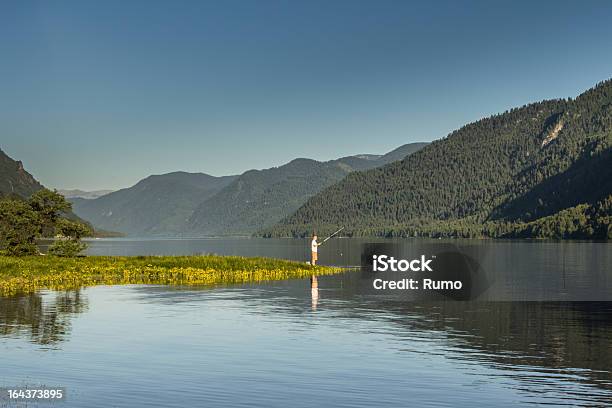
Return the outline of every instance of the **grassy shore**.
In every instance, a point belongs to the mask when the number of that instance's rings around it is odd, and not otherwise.
[[[313,267],[304,263],[267,258],[248,258],[242,257],[205,255],[207,256],[166,256],[112,257],[98,256],[74,258],[62,258],[49,256],[12,257],[0,256],[0,295],[7,295],[32,292],[44,288],[58,290],[72,289],[85,286],[102,285],[137,284],[211,285],[224,284],[233,284],[271,280],[280,280],[338,273],[342,269],[322,266]]]

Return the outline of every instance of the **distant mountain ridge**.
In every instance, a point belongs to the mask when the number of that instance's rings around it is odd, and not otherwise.
[[[411,143],[400,147],[384,155],[365,155],[349,156],[325,162],[308,159],[296,159],[282,166],[261,170],[246,171],[230,184],[197,207],[188,221],[187,231],[194,235],[249,235],[263,228],[273,225],[296,210],[309,198],[323,189],[341,180],[349,173],[373,168],[384,165],[399,157],[404,157],[422,148],[427,143]]]
[[[72,200],[74,209],[77,214],[90,221],[95,226],[102,229],[116,231],[135,236],[160,236],[181,234],[186,222],[197,205],[216,193],[235,178],[235,176],[217,177],[202,173],[173,172],[167,174],[150,176],[138,182],[134,186],[116,191],[92,200],[77,198]]]
[[[381,156],[376,160],[381,164],[378,167],[381,165],[385,165],[393,162],[402,160],[412,154],[417,152],[429,144],[421,142],[419,143],[412,143],[403,145]]]
[[[94,199],[71,198],[76,213],[88,220],[97,228],[121,232],[133,236],[202,236],[225,235],[249,235],[261,228],[270,226],[294,211],[310,197],[326,187],[342,179],[350,172],[372,168],[385,164],[394,158],[420,149],[425,143],[416,143],[402,146],[385,155],[369,155],[349,156],[327,162],[321,162],[309,159],[296,159],[282,166],[261,170],[250,170],[238,176],[215,177],[200,173],[177,172],[149,177],[128,188],[116,191]]]
[[[274,227],[260,231],[263,236],[305,236],[315,230],[322,233],[344,226],[348,235],[411,236],[485,236],[498,237],[509,236],[573,238],[612,237],[612,80],[608,80],[585,92],[575,99],[557,99],[530,104],[468,124],[404,159],[376,169],[354,173],[309,199],[302,207]]]
[[[85,191],[78,189],[59,189],[61,190],[56,190],[66,198],[74,198],[93,199],[97,198],[115,191],[116,190],[103,190]]]

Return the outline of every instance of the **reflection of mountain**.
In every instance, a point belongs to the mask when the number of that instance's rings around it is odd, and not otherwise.
[[[446,334],[461,351],[461,359],[473,360],[511,371],[522,371],[522,367],[528,367],[532,371],[541,372],[544,380],[548,372],[551,376],[575,375],[579,371],[584,381],[612,392],[612,375],[609,370],[612,365],[611,341],[612,331],[612,305],[605,302],[598,303],[580,302],[571,303],[553,302],[449,302],[422,304],[413,303],[386,305],[386,310],[403,318],[393,319],[395,323],[411,330],[432,330]],[[418,315],[417,319],[407,319],[405,317]]]
[[[87,298],[78,291],[68,291],[64,292],[52,292],[48,295],[34,294],[12,297],[0,297],[0,336],[8,336],[26,333],[30,336],[32,342],[43,345],[51,345],[66,340],[70,333],[71,327],[71,320],[74,315],[86,312],[88,305]]]
[[[564,303],[554,302],[399,302],[382,295],[365,295],[359,292],[360,274],[319,277],[320,297],[317,304],[316,319],[318,325],[324,319],[350,320],[340,325],[351,327],[357,337],[359,330],[373,330],[398,342],[393,348],[402,353],[432,353],[464,364],[501,370],[511,381],[510,387],[519,387],[527,393],[543,393],[549,391],[555,395],[566,394],[570,403],[582,398],[581,391],[589,394],[588,401],[602,407],[612,403],[612,355],[609,351],[612,345],[612,304],[587,302]],[[262,285],[252,284],[236,287],[199,290],[193,287],[138,286],[124,289],[139,295],[139,302],[174,307],[183,302],[193,305],[222,300],[226,302],[239,301],[241,309],[253,314],[265,316],[281,314],[285,321],[303,324],[312,321],[312,294],[309,279],[292,281],[283,281]],[[72,316],[87,310],[87,300],[79,291],[0,299],[0,336],[28,336],[36,344],[51,345],[69,339]]]
[[[383,295],[365,296],[359,291],[361,276],[354,273],[340,276],[319,277],[320,298],[317,305],[317,319],[355,319],[355,328],[365,321],[373,321],[379,332],[391,334],[406,345],[398,348],[408,351],[416,350],[432,341],[439,345],[438,351],[444,358],[460,360],[465,363],[506,371],[509,378],[515,381],[527,391],[542,392],[549,390],[562,395],[568,382],[584,384],[585,392],[601,389],[601,395],[589,395],[590,400],[599,400],[602,405],[611,403],[612,383],[612,352],[612,304],[604,302],[456,302],[403,302],[391,300]],[[285,282],[275,282],[264,285],[249,285],[252,289],[224,293],[223,299],[227,300],[234,294],[250,313],[266,315],[277,312],[294,316],[297,325],[311,318],[311,288],[308,280]],[[139,287],[143,301],[156,303],[199,302],[211,301],[212,296],[203,297],[195,288],[185,291],[156,287]],[[567,391],[567,398],[571,401],[582,397]]]

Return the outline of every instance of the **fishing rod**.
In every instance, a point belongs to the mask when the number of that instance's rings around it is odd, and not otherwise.
[[[321,245],[334,236],[344,229],[344,227],[341,227],[341,228],[323,240],[320,245]]]

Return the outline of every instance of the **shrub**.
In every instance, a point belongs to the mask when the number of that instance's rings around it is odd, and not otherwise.
[[[56,227],[59,237],[49,249],[49,253],[57,256],[70,257],[74,257],[87,248],[86,244],[81,242],[80,239],[91,232],[87,225],[65,219],[59,219],[56,223]]]
[[[17,256],[29,255],[38,253],[38,249],[36,245],[36,238],[38,237],[40,228],[40,219],[37,213],[31,209],[29,205],[23,201],[11,199],[0,200],[0,246],[7,254]]]
[[[62,238],[55,241],[49,248],[49,253],[53,255],[64,257],[72,257],[76,256],[81,252],[87,248],[86,244],[79,241],[80,240]]]

